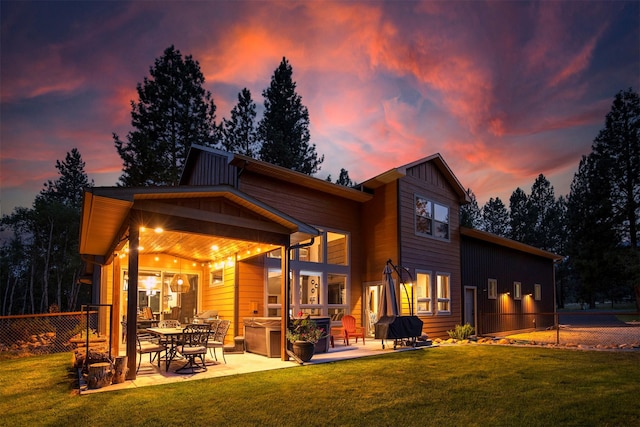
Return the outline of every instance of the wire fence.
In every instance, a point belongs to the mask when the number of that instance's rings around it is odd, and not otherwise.
[[[504,338],[518,342],[530,344],[539,344],[560,345],[568,347],[607,349],[623,349],[640,348],[640,312],[596,312],[580,311],[578,312],[567,312],[535,314],[540,318],[553,319],[553,326],[508,334]]]
[[[96,305],[94,306],[83,306],[81,311],[24,315],[0,316],[0,355],[23,357],[38,355],[73,351],[79,348],[88,350],[89,348],[108,353],[111,343],[109,331],[111,322],[111,306]]]

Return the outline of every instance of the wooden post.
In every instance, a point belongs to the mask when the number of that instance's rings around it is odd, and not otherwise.
[[[95,389],[110,385],[112,377],[111,362],[102,362],[100,363],[96,363],[89,365],[88,382],[88,387],[91,389]]]
[[[116,384],[124,382],[125,380],[127,369],[127,356],[119,356],[115,358],[114,367],[114,372],[112,380],[112,384]]]

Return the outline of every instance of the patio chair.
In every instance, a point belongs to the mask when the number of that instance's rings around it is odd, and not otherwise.
[[[365,344],[365,337],[364,328],[356,326],[356,319],[351,315],[344,315],[342,318],[342,322],[343,326],[342,331],[342,337],[348,346],[349,344],[349,339],[354,337],[357,344],[358,338],[361,337],[362,339],[362,343]]]
[[[165,353],[167,349],[166,345],[160,342],[154,337],[151,334],[139,333],[136,334],[137,346],[137,354],[139,355],[139,359],[137,368],[136,373],[139,371],[143,355],[145,354],[149,354],[150,363],[153,363],[154,360],[157,360],[158,367],[160,367],[160,354],[164,351]]]
[[[192,374],[198,371],[207,371],[205,360],[207,349],[207,345],[210,333],[211,324],[191,324],[184,328],[182,336],[183,343],[177,347],[177,351],[188,361],[174,372],[179,373],[187,373],[188,370]],[[201,360],[198,363],[197,359]]]
[[[224,352],[224,341],[230,326],[230,320],[220,320],[214,336],[213,335],[213,339],[209,340],[207,347],[211,350],[213,350],[213,355],[217,361],[216,347],[221,349],[224,362],[226,365],[226,360]]]

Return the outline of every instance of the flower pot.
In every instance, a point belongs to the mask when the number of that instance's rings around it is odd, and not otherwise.
[[[312,357],[314,353],[314,347],[315,347],[314,343],[309,342],[305,341],[295,341],[292,345],[292,350],[295,355],[303,362],[308,362]]]

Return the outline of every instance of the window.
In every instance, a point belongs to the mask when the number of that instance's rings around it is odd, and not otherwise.
[[[515,300],[521,300],[522,298],[522,291],[521,282],[514,282],[514,296],[513,296]]]
[[[334,230],[330,231],[315,227],[322,233],[313,239],[313,244],[291,251],[291,278],[290,305],[291,313],[303,312],[313,315],[329,315],[336,321],[349,311],[350,269],[349,262],[350,246],[350,234]],[[281,316],[283,304],[280,287],[282,278],[281,267],[281,261],[278,257],[278,252],[272,250],[265,259],[265,265],[267,273],[267,279],[265,297],[267,301],[267,316]],[[312,243],[310,239],[302,243]]]
[[[449,240],[449,208],[445,206],[416,195],[415,198],[415,230],[418,235],[424,235]]]
[[[310,246],[306,246],[302,248],[298,249],[298,260],[308,262],[323,263],[323,250],[322,246],[323,236],[320,236],[315,238]],[[311,240],[306,241],[301,244],[307,244],[311,242]]]
[[[539,284],[534,284],[534,298],[536,301],[540,301],[541,299],[541,285]]]
[[[436,277],[437,297],[437,310],[438,314],[451,314],[450,302],[451,298],[450,293],[450,278],[449,274],[437,273]]]
[[[497,297],[497,280],[495,279],[488,279],[488,299],[496,299]]]
[[[300,301],[301,305],[319,305],[324,303],[323,298],[324,288],[321,284],[321,274],[317,272],[311,272],[301,271],[299,279]]]
[[[327,264],[340,265],[348,265],[347,240],[347,235],[345,234],[333,232],[326,232],[327,242]]]
[[[432,314],[433,307],[432,309],[431,286],[431,274],[428,272],[424,272],[416,271],[416,302],[417,306],[416,313],[420,315]]]
[[[210,287],[218,286],[223,285],[224,280],[223,269],[218,269],[211,271],[210,280]]]
[[[281,286],[282,276],[280,268],[269,268],[267,274],[267,310],[268,316],[273,317],[282,316]]]

